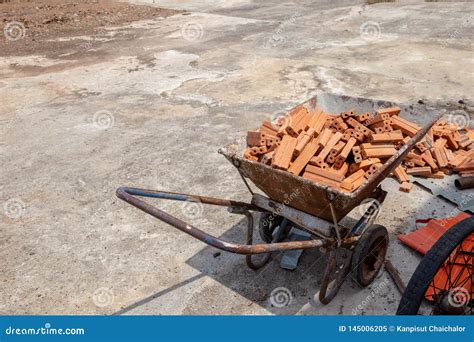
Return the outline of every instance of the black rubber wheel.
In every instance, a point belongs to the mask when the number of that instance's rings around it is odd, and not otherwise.
[[[262,240],[268,243],[272,242],[273,238],[273,233],[277,227],[281,224],[284,218],[280,216],[275,215],[268,212],[263,212],[260,216],[258,228],[259,228],[259,233]],[[283,235],[280,241],[285,237]]]
[[[474,232],[474,216],[458,223],[448,230],[433,246],[423,258],[413,274],[402,297],[397,311],[397,315],[416,315],[424,298],[428,288],[438,271],[452,253],[468,236]]]
[[[383,266],[388,246],[389,240],[387,229],[383,225],[374,224],[367,228],[360,237],[355,247],[352,259],[352,271],[356,282],[360,287],[365,287],[371,284]]]

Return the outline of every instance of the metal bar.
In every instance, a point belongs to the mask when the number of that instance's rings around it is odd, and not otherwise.
[[[243,208],[247,210],[255,209],[261,211],[262,209],[250,204],[221,199],[167,192],[121,187],[116,192],[118,197],[128,203],[160,220],[169,224],[182,231],[207,244],[222,250],[238,254],[261,254],[278,251],[315,248],[324,246],[329,242],[321,239],[315,239],[304,241],[283,242],[266,244],[258,244],[254,245],[230,243],[206,233],[199,229],[133,196],[139,196],[184,201],[193,201],[198,200],[203,203],[223,206]]]
[[[331,229],[330,227],[331,223],[325,220],[316,217],[278,202],[273,201],[266,197],[259,194],[255,194],[252,198],[252,204],[286,218],[298,225],[312,234],[315,234],[323,238],[327,238],[331,236]]]
[[[337,258],[336,251],[333,247],[329,252],[327,266],[324,274],[323,279],[319,293],[319,299],[321,303],[325,305],[332,301],[332,299],[336,296],[338,292],[349,272],[352,258],[352,254],[349,259],[345,260],[344,264],[335,271],[337,264]],[[335,275],[334,280],[333,275]]]
[[[224,199],[201,196],[179,193],[161,191],[135,188],[122,187],[117,190],[117,195],[120,199],[119,191],[134,196],[162,199],[174,200],[178,201],[201,202],[199,203],[214,205],[230,207],[237,207],[244,208],[248,210],[263,211],[262,209],[254,205],[242,202]]]
[[[253,255],[251,254],[246,255],[246,263],[248,267],[254,270],[258,270],[266,264],[267,264],[270,259],[272,254],[271,253],[267,253],[264,257],[257,261],[254,261],[252,258]],[[246,243],[249,245],[253,245],[253,236],[254,222],[252,214],[248,211],[247,212],[246,210],[245,215],[246,216],[248,221],[247,234],[247,238]]]
[[[354,226],[349,234],[353,236],[356,235],[361,235],[365,229],[373,223],[377,217],[380,210],[380,207],[386,198],[387,192],[381,189],[380,185],[374,194],[375,194],[373,201],[369,207],[364,214]]]
[[[391,277],[398,289],[402,295],[405,291],[406,287],[398,271],[388,258],[385,261],[385,268]]]
[[[455,185],[457,189],[461,190],[465,189],[469,189],[474,188],[474,177],[462,177],[460,178],[455,180]]]

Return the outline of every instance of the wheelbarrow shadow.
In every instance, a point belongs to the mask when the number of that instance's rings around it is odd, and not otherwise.
[[[185,262],[190,266],[235,292],[249,301],[248,306],[257,305],[275,315],[293,315],[301,312],[303,308],[309,304],[318,307],[322,306],[317,300],[319,290],[328,257],[317,249],[305,250],[299,261],[298,267],[292,271],[280,268],[280,260],[282,252],[274,252],[271,259],[265,266],[256,271],[247,267],[244,255],[240,255],[224,252],[211,246],[207,246]],[[247,219],[242,219],[218,238],[228,241],[243,242],[247,226]],[[251,311],[241,308],[233,308],[233,303],[226,304],[224,300],[220,311],[224,313],[235,312],[239,314]],[[258,235],[258,229],[254,229],[254,244],[263,242]],[[344,291],[355,291],[343,285]],[[258,255],[253,257],[262,259],[263,255]]]

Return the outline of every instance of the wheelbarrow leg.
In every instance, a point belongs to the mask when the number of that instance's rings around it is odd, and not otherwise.
[[[336,250],[335,248],[330,248],[328,255],[328,260],[320,291],[319,292],[319,299],[321,303],[325,305],[332,301],[333,298],[335,297],[349,272],[351,263],[352,255],[349,259],[345,261],[344,265],[335,271],[337,265]],[[334,272],[336,275],[335,279],[333,279]],[[330,290],[328,291],[329,286]]]
[[[264,254],[264,257],[257,261],[253,261],[252,258],[253,255],[251,254],[246,255],[246,263],[248,267],[254,270],[257,270],[261,268],[265,265],[267,264],[271,257],[271,252]],[[247,244],[252,246],[253,242],[254,220],[252,215],[247,209],[244,213],[247,218]]]
[[[258,261],[252,261],[252,254],[246,255],[246,262],[249,268],[254,269],[252,270],[257,270],[261,268],[268,263],[271,258],[272,252],[270,252],[265,254],[263,258]],[[291,227],[290,223],[288,219],[284,218],[280,224],[279,228],[276,233],[272,240],[272,243],[280,241],[281,238]],[[252,246],[253,242],[254,220],[252,215],[249,211],[245,211],[244,214],[247,218],[248,225],[247,230],[247,244]]]

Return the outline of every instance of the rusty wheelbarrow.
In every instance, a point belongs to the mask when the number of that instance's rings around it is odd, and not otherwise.
[[[219,150],[237,169],[252,196],[251,203],[179,193],[124,187],[117,189],[117,196],[135,207],[213,247],[229,252],[246,255],[247,265],[253,269],[259,269],[269,261],[273,252],[317,248],[328,254],[328,260],[318,298],[323,304],[327,304],[334,298],[347,275],[352,271],[358,284],[364,287],[372,282],[383,265],[388,245],[388,234],[386,228],[380,225],[374,224],[380,206],[384,201],[387,193],[379,185],[403,160],[408,153],[424,136],[438,119],[433,119],[423,128],[356,191],[352,193],[345,193],[307,180],[287,172],[278,170],[264,164],[242,158],[243,152],[246,146],[245,139],[238,140]],[[246,244],[227,242],[157,208],[137,197],[144,197],[168,200],[198,202],[205,204],[228,207],[229,212],[247,216],[247,237]],[[302,104],[310,111],[317,106],[329,112],[340,112],[349,108],[355,108],[359,111],[373,111],[382,106],[392,106],[392,103],[321,93]],[[368,207],[360,219],[350,226],[344,223],[346,215],[362,203],[367,203]],[[286,242],[284,240],[293,225],[309,233],[311,237],[307,240]],[[265,243],[253,244],[254,220],[253,211],[261,213],[258,226],[261,237]],[[424,109],[415,109],[411,106],[397,105],[408,115],[415,110],[419,116],[433,116]],[[350,256],[342,259],[336,254],[343,248]],[[248,180],[249,180],[267,196],[254,192]],[[265,254],[257,262],[251,257],[256,254]]]

